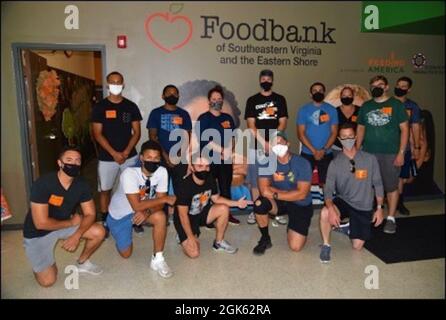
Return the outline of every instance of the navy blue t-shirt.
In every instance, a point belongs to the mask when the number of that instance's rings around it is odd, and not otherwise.
[[[148,129],[157,129],[158,138],[162,148],[168,153],[172,147],[179,141],[180,141],[180,137],[178,137],[172,141],[169,140],[169,133],[175,129],[183,129],[189,132],[192,128],[192,124],[191,119],[188,112],[183,109],[179,107],[172,111],[168,110],[163,106],[161,106],[152,110],[149,116],[146,127]]]
[[[298,182],[309,182],[311,185],[312,171],[309,161],[302,157],[295,154],[291,154],[291,158],[287,164],[282,164],[276,159],[277,166],[275,171],[265,170],[269,172],[263,172],[259,169],[259,178],[263,178],[266,177],[270,179],[272,186],[283,191],[296,190]],[[297,205],[304,206],[309,206],[312,202],[311,192],[309,192],[305,199],[298,201],[294,201]],[[268,163],[260,166],[263,168],[268,167]]]
[[[196,129],[196,133],[197,137],[200,141],[200,152],[210,141],[214,141],[222,147],[228,147],[232,139],[230,137],[235,126],[233,119],[229,114],[223,112],[218,116],[214,115],[209,111],[200,115],[197,120]],[[214,129],[218,132],[219,136],[219,144],[217,137],[213,137],[216,135],[208,131],[209,137],[203,136],[204,131],[208,129]],[[225,140],[225,131],[228,136]],[[209,153],[212,158],[213,151]]]
[[[93,108],[91,120],[94,123],[102,123],[102,133],[114,150],[121,152],[125,150],[132,136],[132,122],[142,120],[141,114],[137,105],[131,101],[125,98],[119,103],[114,103],[106,98],[98,102]],[[114,161],[113,157],[104,149],[98,143],[98,159],[102,161]],[[129,158],[135,156],[137,153],[134,147],[129,154]]]

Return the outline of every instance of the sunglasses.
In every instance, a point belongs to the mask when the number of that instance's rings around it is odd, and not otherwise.
[[[150,186],[151,188],[150,178],[146,178],[148,179],[145,181],[146,190],[145,191],[146,194],[150,194]]]
[[[355,161],[352,159],[349,160],[351,166],[350,168],[350,172],[353,173],[355,173]]]

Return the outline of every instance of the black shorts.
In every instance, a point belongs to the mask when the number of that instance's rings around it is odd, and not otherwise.
[[[313,155],[307,154],[301,152],[301,156],[306,159],[310,162],[311,168],[313,170],[315,166],[317,167],[319,179],[319,184],[325,184],[328,167],[330,163],[333,158],[333,153],[325,154],[324,153],[324,157],[320,160],[316,161]]]
[[[290,229],[304,236],[307,236],[313,213],[313,209],[312,205],[304,206],[297,205],[293,202],[286,201],[276,200],[278,211],[277,215],[281,215],[288,214],[288,223],[287,230]]]
[[[213,207],[209,205],[203,209],[200,214],[192,215],[188,214],[189,219],[191,227],[193,234],[199,237],[200,233],[200,226],[205,226],[207,225],[206,221],[211,207]],[[178,234],[181,243],[188,238],[182,226],[177,209],[175,208],[173,219],[175,228]]]
[[[368,211],[364,211],[356,209],[351,206],[341,198],[335,197],[333,200],[334,205],[339,209],[342,221],[345,217],[349,217],[350,231],[349,235],[350,239],[359,239],[365,241],[371,239],[371,223],[373,216],[373,210]]]

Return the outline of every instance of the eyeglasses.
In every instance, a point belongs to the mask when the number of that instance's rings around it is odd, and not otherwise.
[[[355,161],[352,159],[349,160],[351,166],[350,168],[350,172],[353,173],[355,173]]]

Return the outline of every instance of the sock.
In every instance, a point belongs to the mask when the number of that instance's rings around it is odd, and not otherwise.
[[[262,239],[268,239],[270,238],[268,230],[268,226],[264,227],[259,227],[259,229],[262,235]]]
[[[161,251],[159,252],[157,252],[154,256],[153,254],[153,259],[156,260],[163,258],[164,258],[163,256],[163,252]]]
[[[390,220],[394,222],[395,223],[396,222],[394,217],[393,216],[389,216],[388,215],[387,220]]]

